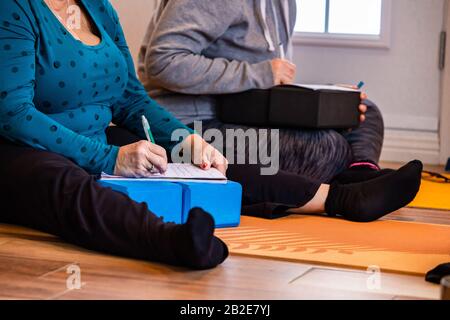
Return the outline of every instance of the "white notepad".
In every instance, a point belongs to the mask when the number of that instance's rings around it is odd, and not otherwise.
[[[226,176],[224,176],[221,172],[214,168],[212,168],[206,171],[199,168],[193,165],[189,164],[168,164],[168,168],[166,172],[162,174],[160,173],[154,173],[151,177],[141,178],[129,178],[104,174],[102,174],[101,180],[119,180],[123,181],[127,180],[132,181],[159,180],[181,180],[204,181],[220,181],[222,182],[227,180]]]
[[[359,92],[359,90],[356,90],[354,89],[341,86],[333,85],[325,85],[307,84],[293,84],[289,86],[292,86],[310,89],[315,91],[324,90],[340,91],[349,92]]]

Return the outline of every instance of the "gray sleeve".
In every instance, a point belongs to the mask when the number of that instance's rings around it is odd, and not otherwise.
[[[171,91],[186,94],[217,94],[238,92],[258,88],[268,88],[274,85],[273,76],[270,60],[250,65],[247,61],[232,61],[222,58],[209,58],[202,55],[203,50],[220,37],[241,14],[242,0],[171,0],[167,5],[157,24],[148,46],[145,58],[145,67],[148,80]]]

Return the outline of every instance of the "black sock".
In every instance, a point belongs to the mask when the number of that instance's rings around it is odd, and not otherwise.
[[[195,208],[190,211],[188,219],[186,224],[179,226],[175,236],[173,244],[176,256],[180,264],[189,268],[201,270],[213,268],[222,263],[228,256],[228,249],[225,243],[218,238],[214,236],[214,221],[212,216],[200,208]]]
[[[327,214],[334,216],[340,215],[349,220],[357,222],[369,222],[374,221],[405,206],[413,201],[419,189],[421,181],[421,174],[423,167],[422,163],[416,160],[409,163],[398,170],[381,176],[365,182],[344,185],[337,183],[332,184],[325,206]]]
[[[332,182],[337,182],[341,184],[348,184],[361,182],[371,180],[377,178],[386,174],[394,172],[396,170],[388,169],[376,170],[370,167],[362,166],[355,166],[357,167],[350,168],[344,171],[334,178]]]
[[[434,269],[430,271],[426,274],[426,281],[437,284],[440,284],[442,279],[447,276],[450,276],[450,263],[446,263],[438,266]]]

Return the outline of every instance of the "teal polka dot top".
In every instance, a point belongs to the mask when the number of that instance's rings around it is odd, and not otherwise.
[[[57,18],[43,0],[0,0],[0,135],[9,140],[36,148],[60,154],[72,160],[91,173],[113,173],[119,148],[107,144],[105,130],[112,122],[129,130],[144,139],[145,137],[140,118],[144,114],[149,121],[157,143],[170,151],[178,141],[172,141],[171,136],[173,131],[182,128],[191,131],[149,97],[136,76],[134,65],[116,13],[108,0],[79,0],[79,5],[83,7],[94,23],[101,39],[100,45],[89,46],[76,39]]]

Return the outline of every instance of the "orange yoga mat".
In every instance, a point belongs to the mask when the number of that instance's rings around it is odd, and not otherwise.
[[[416,198],[409,206],[411,207],[429,209],[448,210],[450,211],[450,183],[440,183],[424,180],[422,180],[422,184],[419,193]],[[450,174],[446,176],[450,178]]]
[[[267,220],[243,216],[240,228],[217,230],[216,234],[227,243],[232,254],[237,254],[309,263],[366,269],[372,266],[378,266],[383,271],[422,275],[442,263],[450,262],[450,226],[391,221],[382,221],[366,224],[355,223],[333,218],[302,216],[292,216],[276,220]]]

